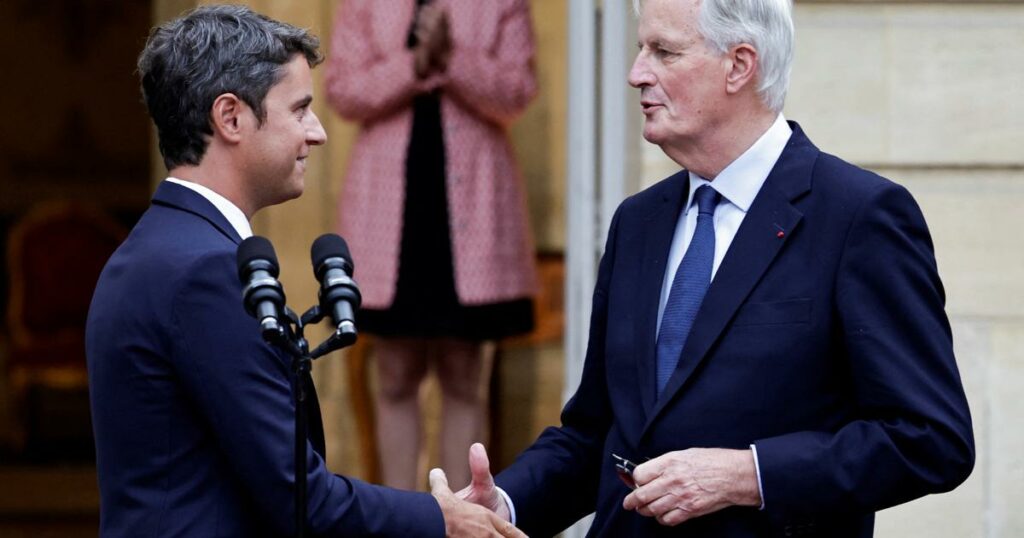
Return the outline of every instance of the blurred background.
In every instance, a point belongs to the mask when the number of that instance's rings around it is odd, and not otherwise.
[[[959,364],[974,419],[979,458],[972,477],[957,490],[880,513],[876,537],[1024,537],[1024,463],[1024,399],[1024,211],[1024,1],[796,1],[797,55],[785,116],[799,122],[817,146],[906,185],[921,204],[930,225],[945,286]],[[98,508],[82,336],[86,309],[99,268],[147,206],[152,187],[165,175],[140,95],[133,65],[151,27],[203,2],[192,0],[5,0],[0,3],[0,53],[6,73],[0,92],[6,118],[0,124],[0,429],[0,536],[96,536]],[[488,442],[494,468],[502,468],[546,426],[557,423],[561,405],[579,377],[596,262],[611,212],[622,198],[674,172],[675,165],[638,136],[641,123],[636,93],[624,81],[635,47],[635,23],[628,0],[531,0],[540,95],[510,130],[526,183],[541,286],[536,305],[537,326],[532,335],[495,343],[495,363],[486,385],[491,395]],[[253,230],[275,242],[290,300],[303,306],[315,302],[316,284],[309,267],[309,244],[334,226],[335,205],[356,126],[340,120],[324,103],[321,71],[316,70],[317,108],[330,140],[310,158],[304,197],[257,214]],[[328,463],[335,472],[377,480],[371,399],[373,341],[366,337],[357,348],[317,361],[314,371],[328,437]],[[265,14],[315,31],[326,45],[338,0],[253,0],[245,3]],[[437,429],[437,389],[429,385],[423,394],[428,411],[427,433]],[[425,459],[436,462],[436,446],[428,445]]]

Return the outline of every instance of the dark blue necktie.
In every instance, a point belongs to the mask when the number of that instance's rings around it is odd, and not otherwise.
[[[692,239],[676,271],[664,310],[657,341],[656,371],[657,391],[659,397],[676,367],[683,348],[705,294],[710,284],[715,250],[715,236],[713,220],[714,211],[721,197],[710,185],[703,185],[696,190],[694,197],[698,206],[697,224]]]

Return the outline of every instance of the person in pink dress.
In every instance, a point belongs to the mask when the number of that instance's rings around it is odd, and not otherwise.
[[[481,437],[485,404],[481,389],[482,343],[530,331],[533,325],[532,297],[536,290],[535,257],[528,226],[523,183],[506,130],[538,92],[533,62],[535,48],[527,0],[394,0],[345,0],[338,9],[326,72],[327,99],[341,116],[362,125],[350,157],[338,208],[338,229],[350,245],[364,302],[356,320],[361,331],[374,334],[378,375],[378,434],[384,484],[409,489],[416,486],[422,431],[418,393],[431,365],[436,371],[442,393],[441,463],[454,486],[469,483],[465,457],[470,444]]]

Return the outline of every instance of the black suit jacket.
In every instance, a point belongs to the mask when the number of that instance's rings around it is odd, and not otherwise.
[[[683,171],[624,201],[613,218],[594,293],[589,344],[580,388],[563,410],[561,427],[550,428],[496,480],[512,497],[521,527],[532,536],[551,535],[587,513],[596,510],[591,536],[673,536],[746,538],[768,536],[872,536],[873,512],[930,493],[950,490],[965,479],[974,464],[974,449],[970,417],[953,354],[942,290],[924,217],[908,192],[892,182],[819,151],[794,122],[792,136],[750,208],[710,286],[675,371],[660,399],[655,398],[655,336],[659,296],[674,228],[688,192],[688,175]],[[668,452],[693,447],[745,448],[756,445],[766,509],[734,507],[670,528],[621,507],[628,490],[614,475],[612,452],[639,462]]]

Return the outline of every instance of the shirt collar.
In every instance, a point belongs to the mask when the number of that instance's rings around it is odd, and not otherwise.
[[[725,199],[746,213],[753,201],[784,149],[792,133],[791,129],[781,113],[769,129],[749,148],[723,170],[711,183],[713,187]],[[690,172],[690,190],[686,210],[688,211],[693,202],[696,189],[702,185],[709,184],[708,180]]]
[[[235,205],[226,198],[207,187],[194,182],[184,180],[172,177],[168,177],[166,180],[190,189],[202,196],[212,204],[226,219],[238,234],[241,239],[247,239],[253,235],[250,224],[244,213]]]

